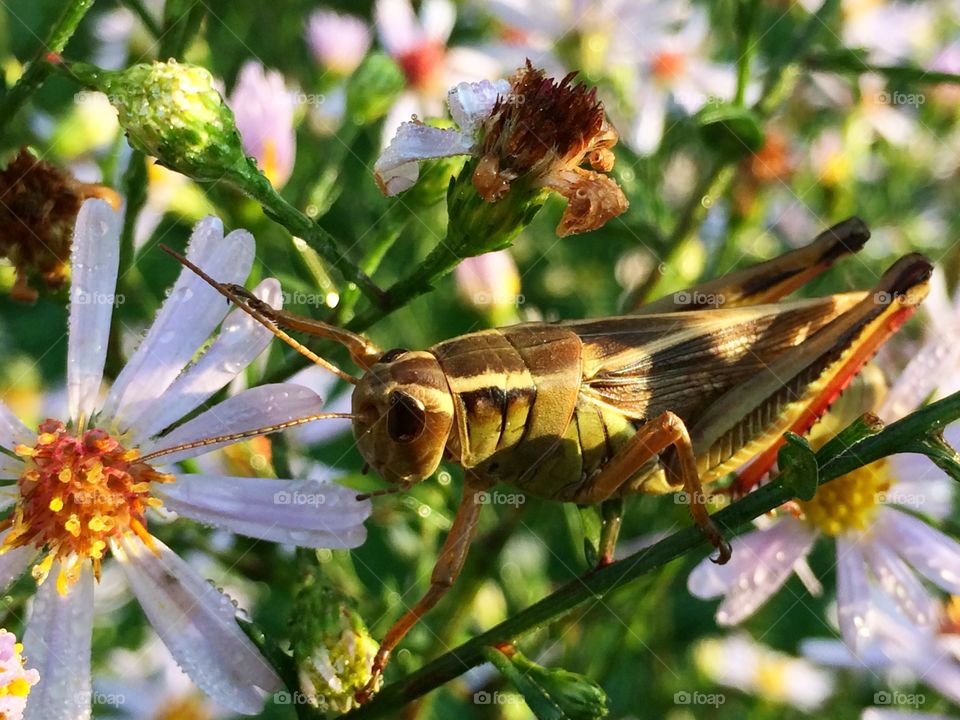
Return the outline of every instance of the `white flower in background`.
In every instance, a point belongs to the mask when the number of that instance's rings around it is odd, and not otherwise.
[[[524,299],[521,293],[521,279],[519,271],[509,249],[503,249],[464,259],[455,267],[454,276],[459,296],[466,304],[487,315],[494,325],[503,325],[517,321],[517,309]]]
[[[309,17],[306,30],[307,43],[316,61],[336,74],[345,76],[351,74],[361,63],[369,49],[372,39],[370,28],[364,20],[356,16],[322,9],[313,12]]]
[[[235,620],[237,610],[233,603],[148,531],[148,509],[164,509],[205,524],[268,541],[327,548],[353,547],[363,542],[369,503],[356,501],[354,491],[336,485],[304,481],[178,473],[171,465],[233,442],[208,442],[210,438],[249,436],[264,428],[316,415],[322,400],[313,392],[292,384],[265,385],[241,392],[166,430],[205,403],[247,367],[270,343],[270,333],[226,303],[215,290],[189,271],[182,272],[141,344],[106,393],[100,392],[118,271],[120,215],[100,200],[85,202],[78,216],[71,257],[73,270],[67,353],[68,419],[47,419],[32,431],[0,404],[0,478],[12,481],[4,487],[4,504],[13,508],[0,533],[0,585],[6,586],[30,567],[38,585],[23,640],[43,680],[27,703],[27,720],[70,720],[89,717],[90,651],[95,581],[106,553],[113,553],[152,625],[177,662],[207,694],[236,713],[259,713],[264,695],[280,688],[280,681]],[[196,225],[187,256],[225,283],[243,283],[255,257],[253,236],[240,229],[224,237],[220,220],[210,217]],[[264,302],[280,307],[280,286],[268,278],[255,291]],[[202,353],[197,354],[219,325],[220,330]]]
[[[693,650],[695,663],[698,669],[716,683],[732,687],[772,702],[791,705],[809,713],[821,707],[835,689],[832,674],[801,658],[793,657],[756,642],[744,634],[722,638],[709,638],[698,641]]]
[[[801,645],[801,653],[810,660],[822,665],[859,671],[868,670],[873,677],[882,673],[890,685],[902,685],[920,682],[935,689],[955,703],[960,703],[960,601],[955,596],[938,616],[942,616],[940,623],[921,631],[894,612],[877,611],[871,619],[870,639],[858,654],[854,654],[844,643],[831,639],[807,639]],[[882,690],[874,696],[889,703],[894,700],[893,694]],[[881,607],[885,604],[885,598],[876,598],[876,604]],[[898,717],[894,715],[874,714],[869,717]]]
[[[283,187],[292,172],[296,151],[296,140],[294,126],[294,96],[286,86],[283,77],[278,71],[266,69],[256,61],[248,61],[242,66],[233,90],[228,100],[228,104],[232,110],[245,152],[256,158],[259,168],[276,188]]]
[[[381,45],[402,69],[407,80],[407,87],[388,113],[383,130],[383,145],[387,143],[402,122],[410,120],[412,116],[423,118],[441,115],[448,88],[461,82],[477,81],[499,75],[499,63],[480,50],[462,47],[451,48],[446,45],[456,20],[456,8],[450,0],[424,0],[419,16],[415,14],[410,0],[377,0],[375,7],[375,25]]]
[[[933,46],[938,17],[936,3],[921,3],[889,2],[873,0],[845,0],[842,4],[842,37],[845,47],[868,49],[868,61],[877,64],[891,64],[908,60],[916,62],[919,54],[924,54]]]
[[[110,716],[130,720],[224,720],[232,714],[203,695],[164,650],[158,640],[152,639],[136,650],[121,648],[111,651],[106,660],[105,669],[94,678],[93,686],[101,704],[110,708]]]
[[[736,85],[735,71],[731,66],[716,64],[709,60],[706,51],[709,38],[708,18],[704,12],[685,1],[665,3],[654,0],[615,0],[600,3],[554,0],[545,3],[532,0],[497,0],[482,4],[508,27],[516,29],[535,54],[535,64],[551,66],[556,58],[569,69],[582,70],[593,78],[607,78],[617,90],[605,97],[609,110],[627,145],[639,153],[649,154],[659,145],[669,113],[676,108],[692,115],[710,101],[733,99]]]
[[[794,572],[807,573],[806,560],[817,538],[832,538],[836,547],[838,620],[843,639],[854,652],[859,652],[869,637],[877,607],[871,599],[881,592],[910,623],[922,629],[937,622],[936,599],[918,575],[950,593],[960,593],[960,544],[913,513],[919,512],[938,520],[952,513],[952,481],[924,455],[904,454],[886,458],[856,470],[821,487],[812,501],[798,501],[765,527],[734,539],[732,560],[725,565],[715,565],[708,560],[698,565],[688,578],[688,590],[700,599],[722,597],[715,619],[723,626],[735,625],[747,618],[777,592]],[[811,444],[818,446],[876,403],[857,408],[856,397],[847,392],[812,431]],[[960,440],[960,428],[948,428],[947,441]]]

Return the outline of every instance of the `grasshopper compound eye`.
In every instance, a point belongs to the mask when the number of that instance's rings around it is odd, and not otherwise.
[[[415,441],[423,434],[426,424],[426,415],[423,403],[408,394],[395,390],[390,397],[390,407],[387,418],[387,430],[391,439],[399,443],[409,443]]]

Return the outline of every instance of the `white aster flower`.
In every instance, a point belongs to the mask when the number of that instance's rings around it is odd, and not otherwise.
[[[860,652],[870,635],[877,606],[872,600],[880,593],[912,624],[923,629],[937,622],[937,600],[920,577],[948,592],[960,594],[960,544],[914,513],[921,513],[938,520],[952,512],[952,481],[924,455],[896,455],[858,469],[823,486],[811,501],[798,501],[763,528],[738,537],[732,542],[733,558],[721,567],[708,561],[697,566],[688,578],[688,589],[699,598],[723,598],[715,616],[720,625],[735,625],[746,619],[778,591],[793,573],[807,574],[806,560],[816,540],[824,536],[834,541],[836,550],[838,619],[843,639],[854,652]],[[867,408],[851,408],[846,394],[814,429],[813,444],[828,439]],[[960,440],[960,434],[951,428],[947,434],[948,441]]]
[[[101,391],[118,267],[121,216],[100,200],[92,200],[81,207],[73,240],[67,363],[68,418],[46,420],[32,431],[0,402],[0,479],[5,479],[2,504],[13,508],[0,533],[0,586],[6,587],[29,567],[38,583],[23,641],[42,679],[27,703],[26,720],[75,720],[90,717],[90,651],[95,580],[106,552],[113,553],[152,625],[175,659],[200,688],[225,707],[245,715],[260,712],[264,696],[280,688],[280,680],[236,622],[234,603],[147,531],[148,509],[163,508],[208,525],[269,541],[328,548],[354,547],[364,540],[369,503],[356,501],[354,492],[340,486],[307,481],[181,473],[168,466],[233,442],[210,438],[249,436],[266,426],[277,426],[315,415],[322,401],[314,392],[292,384],[267,385],[243,391],[176,425],[183,417],[199,409],[267,347],[271,333],[224,303],[216,291],[187,270],[181,274],[143,341],[109,389]],[[255,257],[253,236],[240,229],[224,237],[220,220],[210,217],[196,225],[187,256],[225,283],[243,283]],[[268,278],[255,291],[264,302],[280,307],[280,286]],[[201,354],[197,354],[219,325],[220,330]],[[290,502],[301,495],[311,502]]]
[[[441,115],[448,88],[458,83],[474,81],[498,75],[500,71],[499,63],[481,50],[463,47],[448,47],[447,42],[456,22],[456,8],[450,0],[423,0],[419,17],[414,11],[410,0],[377,0],[374,13],[377,33],[382,47],[396,62],[403,71],[407,81],[407,88],[399,97],[387,115],[383,130],[383,145],[387,143],[401,123],[414,116],[422,118]]]
[[[870,620],[870,637],[858,654],[854,654],[844,643],[831,639],[807,639],[801,645],[801,651],[806,658],[823,665],[854,670],[869,670],[872,675],[883,674],[889,686],[899,686],[920,682],[933,688],[955,703],[960,703],[960,601],[955,597],[938,615],[940,622],[921,631],[897,613],[885,611],[886,598],[875,598],[878,609]],[[898,705],[904,693],[883,690],[875,694],[874,703]],[[898,711],[874,709],[873,713],[863,717],[883,718],[910,717],[906,715],[884,714]]]
[[[697,667],[713,681],[774,702],[791,705],[807,712],[813,711],[820,707],[833,692],[834,683],[832,675],[804,659],[790,656],[758,643],[745,635],[735,635],[724,638],[709,638],[699,641],[693,651]]]

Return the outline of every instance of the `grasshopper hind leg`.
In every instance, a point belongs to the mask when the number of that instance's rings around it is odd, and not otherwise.
[[[691,513],[696,524],[719,553],[716,562],[723,564],[731,557],[731,550],[721,531],[713,521],[706,507],[705,496],[697,469],[695,455],[688,431],[682,419],[674,413],[667,411],[643,424],[631,438],[619,449],[594,478],[574,496],[566,499],[581,504],[602,503],[629,489],[629,484],[635,477],[638,471],[669,448],[676,448],[675,472],[687,496]],[[609,549],[612,558],[612,545]]]

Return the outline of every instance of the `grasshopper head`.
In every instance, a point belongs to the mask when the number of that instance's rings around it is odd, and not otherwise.
[[[354,434],[362,457],[388,482],[417,482],[430,476],[438,467],[453,424],[453,401],[443,372],[435,357],[427,352],[398,350],[386,353],[360,380],[353,394]]]

